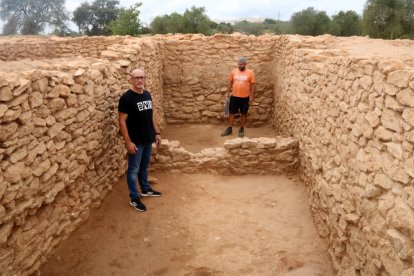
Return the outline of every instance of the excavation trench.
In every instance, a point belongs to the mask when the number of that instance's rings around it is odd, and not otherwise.
[[[139,213],[129,206],[125,178],[116,183],[99,208],[92,211],[90,218],[59,246],[55,252],[41,268],[41,275],[333,275],[334,271],[331,265],[325,244],[318,236],[308,206],[307,194],[304,184],[299,181],[295,175],[284,176],[276,175],[255,175],[255,168],[251,168],[251,175],[223,175],[204,173],[184,174],[186,173],[154,171],[150,174],[158,180],[154,188],[163,192],[162,198],[144,198],[148,211],[144,213]],[[163,135],[165,139],[179,140],[183,147],[193,152],[197,152],[208,147],[219,147],[228,139],[218,136],[224,126],[204,125],[175,125],[167,127]],[[250,128],[245,131],[249,138],[265,136],[274,137],[274,131],[269,128]]]

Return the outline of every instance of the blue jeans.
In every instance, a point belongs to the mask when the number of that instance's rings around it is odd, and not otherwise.
[[[128,154],[128,159],[127,182],[130,193],[130,198],[135,199],[140,197],[140,194],[137,189],[136,182],[138,175],[138,181],[141,187],[141,191],[145,192],[152,188],[151,187],[148,181],[148,168],[150,161],[151,154],[152,148],[152,144],[145,145],[137,145],[137,149],[136,154]]]

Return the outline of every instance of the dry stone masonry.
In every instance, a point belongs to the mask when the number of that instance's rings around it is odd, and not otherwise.
[[[277,71],[276,77],[280,90],[275,93],[275,125],[281,133],[299,138],[302,176],[309,184],[311,199],[311,208],[320,234],[329,240],[332,259],[339,275],[413,275],[414,239],[414,138],[414,82],[413,53],[407,58],[398,58],[394,49],[390,49],[396,56],[391,59],[386,56],[375,57],[368,52],[357,56],[344,56],[342,52],[320,49],[332,42],[333,38],[320,38],[309,40],[298,38],[290,44],[285,44],[285,57],[276,63]]]
[[[97,207],[125,171],[125,150],[117,128],[117,104],[119,97],[128,87],[128,74],[132,68],[144,67],[147,74],[147,87],[153,94],[157,115],[162,128],[168,123],[223,123],[223,97],[228,85],[228,75],[240,55],[248,57],[248,66],[255,71],[257,82],[257,97],[249,118],[250,126],[273,124],[282,137],[228,140],[221,148],[210,148],[197,153],[188,152],[175,141],[164,141],[153,157],[152,170],[167,170],[191,173],[199,171],[224,174],[287,174],[299,172],[309,191],[311,208],[319,233],[327,240],[333,263],[339,275],[414,275],[414,43],[410,41],[388,41],[357,38],[282,36],[247,36],[235,34],[206,37],[201,35],[170,35],[145,38],[119,37],[91,37],[69,38],[39,37],[0,37],[0,196],[0,270],[2,275],[28,275],[35,272],[54,248],[88,217],[91,208]]]
[[[206,172],[216,174],[230,175],[261,174],[273,174],[277,175],[286,174],[293,174],[297,172],[299,162],[298,157],[298,143],[296,139],[279,137],[273,138],[236,138],[231,140],[227,140],[222,148],[207,148],[198,153],[193,153],[186,150],[182,147],[178,141],[172,141],[164,140],[159,149],[154,148],[155,151],[154,158],[155,163],[151,166],[151,170],[168,170],[172,172],[182,172],[187,173]]]

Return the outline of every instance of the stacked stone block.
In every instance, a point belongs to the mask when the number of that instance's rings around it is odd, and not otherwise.
[[[279,137],[273,138],[263,138],[238,138],[227,140],[222,148],[210,148],[204,149],[198,153],[193,153],[188,151],[181,147],[179,141],[173,141],[163,140],[159,149],[154,149],[153,162],[151,166],[151,170],[168,170],[172,172],[194,173],[201,172],[228,175],[237,175],[254,174],[256,175],[269,174],[279,175],[283,174],[287,175],[296,173],[298,169],[298,143],[296,139]]]
[[[228,174],[293,172],[298,166],[303,179],[309,189],[311,209],[320,234],[328,240],[331,257],[339,275],[412,275],[414,262],[414,182],[414,123],[414,76],[413,60],[376,56],[370,52],[356,56],[336,45],[345,40],[352,41],[357,38],[281,36],[245,36],[236,34],[207,37],[199,35],[168,35],[141,39],[128,37],[60,38],[28,38],[20,37],[0,39],[0,60],[17,62],[0,64],[0,226],[0,268],[4,275],[22,274],[26,275],[35,271],[52,249],[87,217],[91,207],[98,205],[111,186],[125,172],[124,145],[117,132],[117,102],[121,93],[128,87],[127,76],[131,68],[144,67],[147,72],[147,84],[154,97],[157,115],[161,123],[218,123],[223,121],[223,103],[230,70],[236,67],[237,58],[242,55],[249,59],[248,66],[255,71],[257,79],[257,103],[252,106],[249,118],[250,125],[273,123],[281,135],[294,137],[260,140],[238,139],[227,142],[223,148],[208,149],[196,154],[190,153],[174,142],[165,143],[154,157],[153,169],[177,170],[190,173],[199,171]],[[32,70],[15,69],[18,62],[30,64]],[[385,41],[366,39],[365,44],[380,45]],[[279,141],[288,141],[289,149],[281,151]],[[413,42],[405,41],[405,45],[414,48]],[[54,64],[51,58],[60,58]],[[255,166],[254,173],[247,169]]]
[[[285,43],[286,56],[278,64],[278,81],[281,89],[275,92],[276,111],[274,124],[280,132],[299,139],[301,166],[303,178],[309,185],[311,196],[311,207],[319,232],[329,240],[331,255],[339,275],[411,275],[414,255],[414,207],[413,203],[414,167],[414,68],[408,63],[396,60],[346,56],[330,51],[319,50],[310,40],[296,40],[291,45]]]
[[[2,72],[0,79],[0,252],[0,270],[2,275],[27,275],[35,272],[57,244],[64,239],[82,222],[88,217],[91,208],[98,207],[105,196],[125,172],[125,149],[118,132],[117,104],[120,96],[129,86],[128,81],[130,69],[145,66],[150,89],[155,89],[153,93],[157,116],[160,120],[160,124],[164,125],[161,103],[162,95],[161,90],[160,71],[162,66],[151,41],[142,41],[138,44],[118,46],[119,55],[105,59],[79,58],[36,61],[37,69],[32,70],[32,62],[26,68],[20,63],[18,71],[10,67],[10,72]],[[102,54],[110,55],[109,50],[104,50]]]
[[[249,112],[249,125],[257,126],[271,123],[273,104],[273,89],[274,82],[270,77],[270,69],[274,45],[280,38],[276,36],[265,36],[261,37],[238,35],[219,35],[209,37],[200,35],[181,35],[154,37],[163,41],[161,48],[164,57],[164,107],[167,123],[205,123],[218,124],[223,123],[225,95],[228,87],[230,71],[237,67],[237,61],[240,56],[246,56],[248,60],[247,67],[254,70],[256,78],[256,98]]]

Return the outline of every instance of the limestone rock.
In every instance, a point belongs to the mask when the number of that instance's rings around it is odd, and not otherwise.
[[[404,70],[397,70],[388,74],[387,81],[387,83],[392,84],[393,84],[398,87],[403,88],[408,87],[410,76],[411,78],[412,73],[408,71]]]
[[[52,202],[54,202],[53,201],[58,193],[65,188],[65,186],[63,182],[58,182],[57,184],[56,182],[51,191],[50,191],[46,194],[46,198],[45,202],[48,204]]]
[[[30,87],[31,83],[31,81],[27,79],[21,78],[19,78],[19,83],[18,87],[13,89],[13,95],[16,96],[17,96],[23,93],[26,89]]]
[[[48,87],[48,80],[45,76],[45,78],[42,78],[33,82],[32,85],[33,90],[43,92],[45,92]]]
[[[373,184],[382,188],[388,190],[392,188],[394,184],[394,181],[386,175],[384,174],[376,174],[373,181]]]
[[[0,88],[0,100],[1,102],[5,102],[9,101],[13,99],[13,94],[11,88],[7,86]]]
[[[31,108],[35,108],[42,105],[43,103],[43,97],[41,93],[36,91],[35,91],[31,93],[29,99],[29,103],[31,107]]]
[[[405,200],[410,207],[414,209],[414,187],[412,186],[408,187],[405,187],[403,190],[402,196],[403,200]]]
[[[79,68],[74,72],[73,76],[75,77],[79,77],[81,76],[85,73],[85,69],[81,68]]]
[[[49,171],[47,171],[42,175],[41,179],[42,181],[46,181],[50,179],[57,171],[59,167],[60,166],[56,163],[52,164],[48,170]]]
[[[6,215],[6,210],[3,205],[0,204],[0,225],[3,224],[3,220]],[[0,200],[2,195],[2,194],[0,190]],[[3,183],[0,183],[0,187],[2,184]],[[0,188],[1,190],[1,186]]]
[[[3,141],[5,141],[10,137],[16,132],[18,128],[18,124],[14,122],[6,124],[1,124],[0,138],[0,142]]]
[[[400,70],[404,69],[404,65],[401,61],[395,60],[383,60],[385,61],[381,61],[378,63],[378,67],[382,73],[387,74],[393,71],[402,71]]]
[[[380,119],[379,118],[373,111],[369,111],[365,117],[369,123],[372,128],[373,128],[377,127],[380,123]]]
[[[229,149],[229,150],[232,149],[241,148],[243,141],[243,139],[241,138],[234,138],[236,139],[227,140],[224,144],[224,148]]]
[[[6,243],[8,238],[10,234],[14,224],[13,222],[9,222],[9,223],[1,225],[0,226],[0,245],[2,245]]]
[[[127,60],[117,60],[117,63],[122,67],[128,67],[131,63],[131,61]]]
[[[384,110],[381,118],[381,122],[382,124],[385,128],[393,130],[399,133],[402,132],[402,128],[399,114],[393,111],[388,110]]]
[[[49,159],[47,159],[42,162],[34,169],[33,174],[33,175],[38,176],[38,177],[42,175],[50,169],[51,164]]]
[[[403,111],[405,107],[400,103],[399,103],[395,97],[387,96],[385,99],[385,107],[394,111],[402,112]]]
[[[70,118],[74,117],[78,111],[77,110],[76,108],[69,108],[62,110],[56,113],[54,116],[55,117],[57,121],[63,121]]]
[[[397,95],[397,100],[403,105],[414,107],[414,92],[412,89],[408,88],[401,90]]]
[[[395,229],[388,229],[386,233],[391,240],[394,246],[394,249],[397,254],[401,259],[406,260],[414,256],[414,242],[408,237],[399,231]]]
[[[13,164],[18,162],[19,161],[23,159],[27,156],[27,151],[26,147],[23,147],[16,151],[10,156],[10,160]]]
[[[24,163],[23,162],[19,162],[10,166],[5,170],[4,177],[5,180],[11,183],[15,183],[21,180],[23,171],[25,167]]]
[[[403,159],[403,152],[402,145],[399,143],[392,142],[388,143],[385,143],[386,147],[387,145],[388,153],[389,151],[392,155],[393,156],[398,159],[401,160]]]
[[[56,86],[52,89],[52,90],[48,95],[48,96],[53,98],[54,97],[59,97],[57,96],[64,97],[68,97],[71,92],[70,88],[66,85],[60,84]]]
[[[382,190],[376,186],[369,184],[368,184],[365,189],[365,197],[369,199],[372,198],[374,198],[382,194]]]
[[[403,113],[402,116],[402,117],[409,125],[414,126],[414,108],[406,108]]]
[[[120,53],[118,52],[107,50],[105,50],[101,52],[101,58],[105,58],[111,60],[118,60],[122,59],[122,57]]]
[[[0,104],[0,120],[4,115],[7,110],[8,110],[8,106],[4,104]]]
[[[388,212],[386,219],[388,224],[398,230],[405,231],[411,235],[412,237],[414,234],[414,212],[402,199],[398,198],[397,198],[395,202],[395,205],[393,209]]]
[[[408,159],[404,162],[404,167],[407,173],[408,174],[412,177],[414,178],[414,157],[412,157]]]

